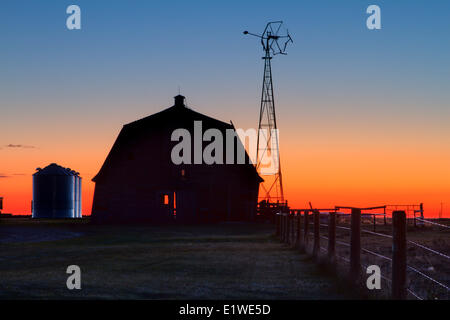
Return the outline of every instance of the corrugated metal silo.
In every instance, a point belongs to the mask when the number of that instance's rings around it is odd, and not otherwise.
[[[81,218],[82,218],[82,178],[77,173],[78,183],[78,207],[79,211],[78,212],[78,217]]]
[[[68,168],[67,169],[74,178],[74,190],[73,188],[74,196],[74,218],[78,218],[78,183],[77,172]]]
[[[76,199],[78,191],[79,190],[75,183],[76,177],[73,172],[69,169],[64,168],[54,163],[53,163],[43,169],[38,168],[36,173],[33,176],[33,203],[32,218],[76,218]]]
[[[74,177],[74,217],[77,218],[79,217],[79,201],[78,184],[78,178],[75,171],[74,173],[73,171]]]
[[[78,218],[82,218],[82,212],[81,208],[82,203],[81,182],[82,180],[78,172],[73,171],[74,176],[75,188],[74,186],[75,198],[75,217]]]

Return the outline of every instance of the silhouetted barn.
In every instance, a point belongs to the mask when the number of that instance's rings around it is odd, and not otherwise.
[[[173,222],[192,223],[227,221],[251,221],[255,219],[259,185],[262,180],[245,152],[246,164],[174,164],[171,158],[172,148],[180,142],[171,140],[172,132],[177,129],[186,129],[192,135],[191,150],[192,160],[194,156],[194,121],[201,121],[202,133],[209,129],[217,129],[223,134],[223,158],[225,163],[226,158],[225,154],[226,148],[225,138],[227,129],[235,130],[233,126],[194,111],[184,105],[184,96],[178,95],[175,99],[175,105],[160,112],[124,126],[98,174],[94,177],[95,189],[92,213],[93,220],[98,223],[119,222],[134,222],[167,223]],[[235,137],[234,154],[236,158],[238,144],[242,146],[240,139]],[[203,149],[211,142],[203,142]]]

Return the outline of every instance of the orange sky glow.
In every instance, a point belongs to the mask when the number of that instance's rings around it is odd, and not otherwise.
[[[450,218],[450,151],[443,149],[439,143],[427,143],[426,139],[409,144],[403,139],[396,141],[392,137],[400,139],[402,135],[386,133],[390,128],[385,128],[385,135],[370,138],[362,131],[356,136],[353,131],[339,130],[332,128],[328,131],[312,132],[312,127],[298,128],[284,121],[287,130],[280,130],[281,156],[285,194],[291,208],[306,208],[310,200],[315,207],[332,207],[336,205],[355,206],[370,206],[390,204],[415,204],[424,203],[425,217],[438,217],[442,201],[443,215]],[[33,148],[14,148],[2,147],[0,154],[2,160],[0,184],[0,196],[4,197],[4,213],[30,214],[32,195],[32,178],[35,168],[44,166],[54,162],[79,171],[83,179],[83,215],[90,215],[94,189],[94,184],[91,180],[102,164],[120,129],[119,125],[115,130],[105,130],[106,134],[94,136],[83,130],[79,132],[69,134],[71,142],[61,141],[57,135],[43,134],[49,139]],[[392,140],[386,141],[388,135]]]

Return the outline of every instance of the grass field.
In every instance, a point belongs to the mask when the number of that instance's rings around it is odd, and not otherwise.
[[[345,299],[359,298],[332,275],[321,269],[306,255],[302,255],[282,244],[273,237],[274,226],[265,224],[228,224],[204,226],[93,226],[84,221],[32,221],[28,219],[4,218],[0,225],[0,299],[193,299]],[[82,273],[82,290],[71,290],[66,289],[66,267],[73,264],[80,266]]]

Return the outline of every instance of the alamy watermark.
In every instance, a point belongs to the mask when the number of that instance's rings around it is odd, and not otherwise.
[[[371,5],[367,8],[366,13],[368,14],[372,14],[367,18],[366,23],[366,25],[369,30],[377,30],[381,29],[381,10],[379,6],[377,5]]]
[[[66,13],[71,15],[66,19],[66,26],[68,30],[80,30],[81,28],[81,10],[79,6],[77,5],[71,5],[67,7],[66,12]]]
[[[71,265],[67,267],[66,273],[71,275],[67,278],[66,285],[69,290],[75,290],[73,289],[81,290],[81,270],[79,266],[77,265]]]
[[[279,129],[273,129],[270,130],[264,129],[259,130],[259,148],[258,159],[256,159],[256,152],[258,141],[258,131],[255,129],[225,129],[225,136],[222,130],[214,128],[209,128],[203,132],[202,121],[194,121],[194,138],[189,130],[183,128],[179,128],[173,131],[171,135],[171,141],[179,142],[172,148],[171,155],[171,159],[173,163],[177,165],[184,164],[206,164],[210,165],[217,164],[254,164],[258,163],[261,174],[273,174],[278,172],[279,164],[278,155]],[[249,152],[248,157],[244,146],[245,144]]]
[[[366,273],[371,275],[367,278],[366,285],[369,290],[372,290],[377,289],[377,290],[381,289],[381,270],[379,266],[377,265],[371,265],[367,267],[366,272]]]
[[[66,12],[69,15],[66,20],[66,26],[68,30],[81,30],[81,9],[79,5],[72,4],[67,7]],[[366,13],[371,15],[366,19],[366,25],[369,30],[381,30],[381,8],[377,5],[372,4],[367,7]]]

